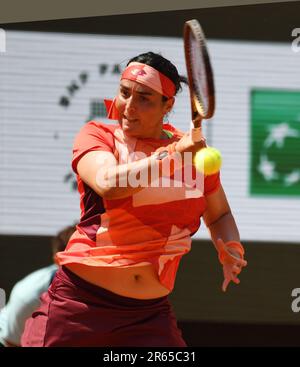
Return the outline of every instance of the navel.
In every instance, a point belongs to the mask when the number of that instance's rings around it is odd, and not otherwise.
[[[140,280],[141,276],[137,274],[138,275],[134,275],[134,279],[137,281]]]

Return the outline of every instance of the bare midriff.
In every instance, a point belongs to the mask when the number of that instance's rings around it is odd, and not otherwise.
[[[89,267],[87,272],[87,265],[77,264],[77,263],[65,265],[65,266],[79,277],[90,283],[106,289],[122,296],[139,299],[152,299],[165,296],[171,292],[161,284],[159,280],[158,275],[152,265],[148,265],[124,268],[108,267]]]

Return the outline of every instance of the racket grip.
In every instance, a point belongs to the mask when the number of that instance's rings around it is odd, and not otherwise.
[[[202,128],[201,126],[196,128],[194,127],[193,122],[191,122],[191,126],[190,131],[191,138],[193,142],[201,142],[199,141],[203,140]]]

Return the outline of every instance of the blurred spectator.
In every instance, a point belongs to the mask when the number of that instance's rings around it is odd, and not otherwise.
[[[11,292],[9,300],[5,307],[0,312],[0,345],[9,347],[14,346],[20,346],[20,341],[24,328],[26,320],[40,304],[40,295],[47,290],[54,276],[58,267],[55,263],[48,266],[37,270],[31,273],[16,283]],[[76,229],[75,225],[63,228],[51,241],[53,260],[56,253],[65,249],[69,239]]]

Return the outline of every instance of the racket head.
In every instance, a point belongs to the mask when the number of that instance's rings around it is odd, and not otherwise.
[[[208,52],[204,33],[199,23],[196,19],[191,19],[193,20],[186,21],[184,25],[184,42],[185,58],[189,84],[191,102],[192,116],[193,120],[197,118],[197,115],[200,115],[201,119],[208,119],[213,116],[215,108],[215,93],[213,77],[213,73]]]

